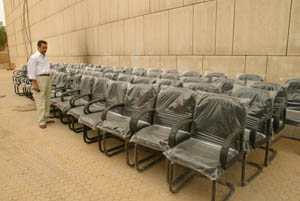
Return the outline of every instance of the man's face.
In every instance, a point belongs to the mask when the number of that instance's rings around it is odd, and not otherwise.
[[[44,55],[46,54],[48,46],[47,45],[47,44],[42,43],[40,47],[38,47],[39,52]]]

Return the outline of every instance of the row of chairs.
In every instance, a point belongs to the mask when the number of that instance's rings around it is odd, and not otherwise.
[[[97,70],[87,70],[83,72],[76,72],[72,75],[59,71],[54,73],[52,78],[55,83],[53,89],[52,109],[54,116],[59,118],[64,124],[68,124],[70,129],[78,133],[83,131],[83,138],[86,143],[98,142],[100,151],[109,156],[125,151],[127,165],[136,167],[138,171],[144,171],[166,157],[167,163],[167,181],[172,192],[176,193],[199,173],[212,181],[212,200],[215,199],[216,183],[223,184],[231,189],[230,193],[226,195],[224,200],[228,199],[234,191],[234,185],[219,179],[225,170],[242,158],[242,185],[246,185],[262,172],[262,166],[247,160],[247,156],[251,151],[264,145],[265,153],[265,166],[276,156],[276,151],[270,148],[271,138],[285,127],[286,119],[286,107],[292,105],[299,110],[296,99],[297,95],[288,95],[287,92],[299,94],[298,88],[294,86],[294,82],[287,83],[287,89],[277,84],[258,82],[253,83],[250,88],[234,82],[232,90],[222,94],[217,94],[199,87],[186,87],[193,84],[200,86],[204,83],[188,83],[183,82],[182,86],[171,85],[167,86],[155,82],[151,83],[135,82],[129,79],[120,80],[119,77],[125,76],[124,72],[119,73],[116,81],[106,73],[85,73],[89,71],[97,72]],[[174,178],[175,163],[189,169],[178,177]],[[246,168],[247,164],[258,168],[256,173],[246,179]],[[115,147],[109,147],[109,138],[116,138],[124,143]],[[141,148],[151,153],[146,158],[140,159],[139,152]],[[98,136],[92,137],[88,135],[90,129],[98,130]],[[129,150],[134,146],[134,161],[130,157]],[[56,73],[63,76],[58,80]],[[135,75],[132,80],[142,77]],[[269,157],[269,151],[273,152],[273,156]]]

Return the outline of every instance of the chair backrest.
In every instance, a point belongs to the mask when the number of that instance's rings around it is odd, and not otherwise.
[[[82,76],[82,74],[76,74],[73,78],[72,85],[71,83],[71,88],[75,90],[78,89],[80,89],[80,85]]]
[[[110,80],[106,78],[99,78],[95,77],[94,80],[93,85],[92,98],[93,100],[100,99],[104,99],[104,101],[98,102],[97,101],[96,105],[99,106],[105,107],[105,101],[109,85]]]
[[[125,70],[121,67],[115,67],[114,70],[115,73],[121,73]]]
[[[162,78],[164,79],[168,79],[179,80],[179,75],[174,73],[165,73],[167,74],[163,74]]]
[[[162,74],[161,76],[161,73],[157,72],[149,72],[147,75],[147,77],[154,78],[161,78]]]
[[[155,79],[147,77],[138,76],[134,76],[134,78],[132,82],[134,84],[153,84],[155,83]]]
[[[249,88],[237,85],[235,85],[233,90],[232,92],[232,96],[235,97],[249,100],[249,102],[247,110],[247,115],[253,116],[254,117],[260,119],[267,117],[272,117],[272,113],[273,102],[269,92],[265,90],[261,89],[253,88]]]
[[[187,118],[192,118],[194,110],[195,102],[195,98],[196,92],[182,88],[170,87],[165,87],[167,88],[162,88],[158,96],[156,107],[156,111],[154,115],[153,123],[163,126],[170,127],[174,126],[174,124],[180,120]],[[181,130],[190,131],[190,126],[188,125],[184,127]]]
[[[108,88],[106,96],[106,101],[105,103],[106,107],[116,104],[124,103],[126,95],[128,83],[127,82],[117,81],[109,81],[108,84]],[[123,111],[118,108],[113,111],[120,113]]]
[[[127,90],[125,101],[125,106],[123,111],[123,115],[127,116],[132,117],[136,114],[144,109],[149,109],[154,108],[157,96],[159,92],[159,86],[157,85],[145,84],[140,84],[132,85],[134,84],[129,84]],[[150,116],[152,115],[145,115],[142,119],[150,123]]]
[[[118,74],[116,73],[104,73],[104,78],[106,78],[112,80],[117,80],[117,78]]]
[[[131,75],[133,70],[131,67],[125,67],[123,71],[124,74],[127,74]]]
[[[164,74],[177,74],[178,76],[178,71],[176,70],[165,70]]]
[[[134,76],[127,74],[121,73],[123,74],[119,74],[117,80],[119,81],[130,82],[130,84],[133,80]]]
[[[160,86],[170,86],[179,87],[183,87],[182,82],[178,81],[178,80],[162,79],[157,79],[156,81],[156,85],[157,84]]]
[[[225,78],[226,80],[227,76],[223,73],[219,73],[215,72],[216,73],[210,73],[205,76],[205,77],[209,79],[209,82],[212,82],[213,78]]]
[[[201,73],[199,72],[185,72],[184,74],[183,72],[183,77],[202,77]]]
[[[251,88],[257,88],[266,90],[271,92],[271,94],[274,98],[274,113],[277,109],[282,108],[286,108],[287,104],[287,93],[286,89],[282,86],[278,84],[272,83],[257,82],[253,84],[252,83]]]
[[[149,73],[157,73],[162,74],[162,70],[160,69],[151,69],[150,68]]]
[[[192,129],[192,137],[205,141],[220,145],[222,145],[226,138],[230,135],[237,132],[241,132],[241,135],[233,146],[231,147],[240,150],[240,146],[241,138],[244,132],[246,120],[246,110],[243,104],[237,99],[229,96],[213,94],[209,94],[205,95],[202,94],[197,96],[196,104],[195,109],[193,120]]]
[[[287,93],[288,101],[295,102],[300,102],[300,78],[295,78],[297,79],[291,79],[286,81],[284,86],[286,87]]]
[[[208,81],[209,80],[199,77],[182,77],[179,79],[185,83],[207,83]]]
[[[101,72],[95,71],[94,70],[92,74],[94,77],[99,77],[97,78],[102,77],[103,77],[103,73]]]
[[[56,77],[55,82],[55,84],[56,88],[63,87],[65,87],[67,83],[67,74],[63,72],[57,72],[55,76]]]
[[[240,76],[239,74],[238,80],[249,81],[256,81],[263,82],[264,80],[260,75],[252,74],[241,74]]]
[[[213,85],[208,83],[183,83],[183,87],[188,88],[195,91],[202,91],[212,93],[220,94],[220,89]]]
[[[231,95],[234,84],[238,84],[243,85],[242,81],[230,79],[220,78],[222,79],[218,79],[212,82],[217,85],[214,86],[216,86],[220,89],[220,93],[228,95]]]
[[[132,72],[132,75],[141,76],[145,76],[146,72],[147,71],[143,68],[134,68]]]
[[[81,79],[80,88],[80,94],[91,94],[93,89],[93,85],[94,77],[89,75],[83,75]],[[87,97],[82,98],[87,101],[90,99]]]

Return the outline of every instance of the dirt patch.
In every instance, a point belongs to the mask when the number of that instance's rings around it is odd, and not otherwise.
[[[32,111],[36,110],[36,105],[34,104],[26,104],[28,105],[17,106],[12,109],[14,111],[21,112],[25,112]]]

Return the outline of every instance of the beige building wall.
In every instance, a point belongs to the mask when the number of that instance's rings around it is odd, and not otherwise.
[[[187,71],[212,72],[223,72],[234,78],[240,73],[254,73],[262,75],[267,81],[280,82],[287,78],[300,77],[300,0],[28,0],[29,20],[33,50],[35,51],[37,39],[46,39],[49,43],[49,50],[48,54],[53,62],[102,64],[106,65],[172,69],[176,69],[181,72]],[[9,46],[11,61],[19,65],[26,62],[26,54],[23,36],[23,0],[4,0]]]

